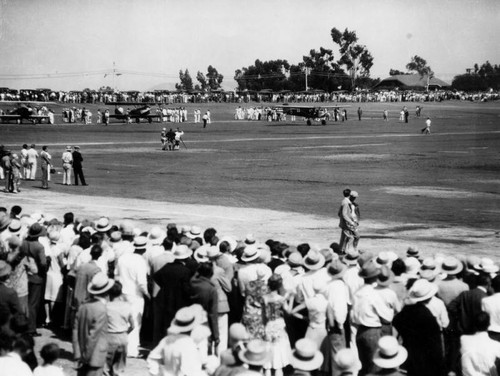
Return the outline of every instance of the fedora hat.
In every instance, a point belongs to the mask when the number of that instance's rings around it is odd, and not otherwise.
[[[413,285],[410,289],[408,296],[410,303],[415,303],[429,299],[437,293],[438,289],[436,285],[432,283],[425,279],[418,279]]]
[[[360,361],[356,353],[353,349],[348,348],[344,348],[339,350],[334,356],[333,369],[337,371],[340,374],[348,373],[353,375],[357,375],[362,366]]]
[[[4,212],[0,212],[0,232],[4,230],[8,227],[11,222],[11,218]]]
[[[9,276],[12,270],[11,266],[6,262],[2,260],[0,260],[0,277]]]
[[[201,228],[198,226],[192,226],[189,232],[186,233],[186,237],[187,236],[192,239],[196,238],[201,236]]]
[[[347,265],[351,266],[359,264],[358,263],[358,261],[360,256],[359,252],[353,249],[350,249],[345,255],[343,258],[343,262]]]
[[[98,295],[102,294],[106,292],[114,285],[115,281],[112,279],[108,278],[106,274],[102,272],[97,272],[92,278],[89,284],[87,289],[89,293],[94,295]]]
[[[185,259],[190,258],[193,252],[188,246],[184,245],[177,245],[173,253],[175,259]]]
[[[96,221],[95,228],[96,231],[101,233],[106,232],[111,228],[111,224],[108,217],[101,217]]]
[[[313,250],[308,252],[305,256],[303,260],[303,266],[305,267],[309,270],[318,270],[324,266],[325,260],[324,256],[319,252]]]
[[[32,238],[43,236],[46,234],[46,229],[40,223],[36,222],[32,225],[31,225],[28,231],[28,236]]]
[[[259,339],[253,339],[249,341],[244,349],[241,349],[238,355],[242,362],[251,365],[262,366],[268,362],[269,356],[269,348],[266,342]]]
[[[323,355],[317,348],[316,344],[311,340],[306,338],[302,338],[296,342],[294,351],[292,353],[291,363],[294,368],[299,370],[306,371],[311,371],[316,370],[322,365],[323,361]]]
[[[394,274],[387,265],[383,265],[380,269],[380,272],[377,278],[377,283],[379,286],[386,287],[390,285],[393,282],[394,278]]]
[[[452,256],[447,256],[443,261],[441,268],[443,272],[449,275],[455,275],[459,273],[463,270],[463,264],[456,258]]]
[[[328,266],[327,270],[329,275],[332,279],[341,279],[344,274],[347,268],[347,266],[339,260],[338,259],[333,261],[328,265]]]
[[[198,317],[195,311],[190,307],[183,307],[176,312],[175,317],[168,329],[168,333],[183,333],[190,332],[193,328],[199,324]]]
[[[404,363],[408,356],[408,352],[404,347],[400,345],[395,337],[391,336],[384,336],[378,340],[378,348],[375,353],[373,361],[378,367],[385,369],[397,368]]]
[[[254,244],[250,244],[252,245],[247,245],[244,250],[241,259],[242,261],[247,262],[253,261],[259,258],[261,254],[261,250]]]
[[[287,261],[290,266],[291,267],[295,267],[302,266],[303,264],[303,260],[301,254],[298,252],[292,252],[288,257]]]
[[[380,270],[377,265],[373,259],[371,259],[363,264],[360,271],[358,273],[361,278],[366,279],[376,277],[380,274]]]

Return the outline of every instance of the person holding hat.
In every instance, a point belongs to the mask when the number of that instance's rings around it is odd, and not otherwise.
[[[436,319],[425,304],[437,293],[437,287],[428,281],[423,279],[418,279],[410,289],[408,297],[411,304],[407,304],[403,308],[394,318],[393,325],[397,330],[403,341],[403,345],[408,351],[408,358],[406,364],[406,368],[409,375],[417,375],[442,376],[446,374],[445,367],[444,351],[441,339],[441,329]]]
[[[309,376],[313,372],[319,369],[323,362],[323,355],[318,349],[315,343],[307,338],[304,338],[297,341],[293,350],[291,359],[291,363],[295,370],[295,372],[293,375]]]
[[[360,374],[364,375],[371,371],[373,364],[373,357],[377,348],[378,341],[382,335],[382,324],[391,323],[394,315],[392,310],[385,304],[381,296],[376,292],[375,288],[380,271],[375,261],[372,259],[364,263],[358,275],[364,279],[364,284],[355,294],[353,299],[352,314],[352,322],[357,326],[356,338],[356,342],[362,367]]]
[[[27,236],[23,241],[20,249],[22,254],[24,254],[34,259],[37,269],[37,273],[28,275],[28,288],[29,292],[28,296],[29,312],[29,332],[36,336],[36,326],[39,309],[43,299],[43,287],[45,283],[47,268],[47,261],[44,247],[39,241],[39,237],[46,235],[46,228],[37,222],[30,226]]]
[[[63,185],[71,185],[71,172],[73,160],[71,149],[72,151],[71,146],[67,146],[65,152],[63,152],[62,156],[63,178]]]
[[[391,336],[383,336],[378,342],[378,348],[374,357],[374,362],[378,369],[374,372],[369,374],[369,376],[383,375],[400,376],[406,375],[406,372],[402,372],[399,368],[406,360],[408,357],[408,352],[404,347],[400,345],[395,337]]]
[[[134,239],[134,253],[127,253],[122,255],[118,260],[116,265],[115,274],[116,279],[122,284],[122,291],[125,299],[132,307],[134,322],[134,329],[129,333],[127,357],[139,357],[140,336],[139,338],[142,322],[142,316],[144,311],[145,299],[150,299],[147,282],[148,268],[146,260],[143,256],[146,251],[147,245],[147,238],[144,236],[139,236]]]
[[[176,312],[180,309],[189,305],[190,301],[191,291],[190,280],[193,275],[190,268],[186,265],[186,261],[191,257],[193,252],[185,245],[177,245],[173,251],[174,261],[166,264],[153,274],[153,279],[160,289],[157,295],[157,309],[163,313],[157,324],[154,335],[154,342],[159,341],[165,336],[166,330],[174,318]]]
[[[80,147],[78,146],[74,146],[73,149],[72,156],[73,164],[72,164],[74,172],[75,186],[79,185],[78,179],[79,181],[79,178],[83,186],[87,186],[83,172],[82,161],[83,163],[83,158],[80,151]]]
[[[110,279],[104,273],[100,272],[94,275],[87,288],[88,291],[91,296],[90,300],[80,306],[76,315],[72,336],[74,358],[77,363],[77,376],[98,375],[102,374],[104,366],[106,362],[108,343],[108,321],[106,305],[108,301],[108,293],[114,284],[114,280]]]
[[[159,375],[186,375],[200,376],[204,375],[202,368],[202,360],[195,341],[191,336],[192,331],[200,325],[200,317],[192,306],[179,309],[176,313],[168,330],[168,335],[162,339],[159,343],[149,354],[147,360],[147,364],[150,374],[154,376]]]

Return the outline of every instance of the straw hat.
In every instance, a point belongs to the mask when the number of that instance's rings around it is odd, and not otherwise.
[[[323,361],[323,355],[317,348],[316,344],[311,340],[306,338],[302,338],[296,342],[294,351],[292,353],[291,363],[294,368],[299,370],[306,371],[311,371],[316,370],[322,365]]]
[[[378,367],[385,369],[397,368],[404,363],[408,356],[408,352],[404,347],[400,345],[395,337],[391,336],[384,336],[378,340],[378,348],[374,356],[373,361]]]
[[[362,366],[359,360],[356,351],[349,348],[345,348],[340,350],[335,354],[334,359],[333,369],[339,372],[337,374],[351,373],[349,374],[357,375]]]
[[[361,278],[366,279],[375,277],[379,276],[380,270],[377,265],[373,259],[371,259],[363,264],[363,265],[358,273]]]
[[[192,239],[199,237],[201,237],[201,228],[198,226],[192,226],[189,232],[186,233],[186,237],[187,236]]]
[[[451,256],[444,258],[441,268],[443,272],[449,275],[455,275],[459,273],[463,270],[463,264],[456,258],[452,256]]]
[[[438,291],[438,287],[434,284],[425,279],[419,279],[414,283],[409,292],[408,298],[411,303],[415,303],[429,299],[435,295]]]
[[[303,260],[301,254],[298,252],[292,252],[288,257],[287,261],[290,266],[291,267],[295,267],[302,266],[303,262]]]
[[[183,333],[190,332],[195,326],[199,325],[198,317],[195,311],[192,307],[185,307],[180,309],[176,312],[175,317],[168,329],[168,333]]]
[[[217,245],[219,248],[220,243],[224,241],[228,242],[230,246],[230,252],[232,253],[237,248],[238,244],[238,243],[234,237],[230,236],[225,236],[221,237],[219,242]]]
[[[412,276],[417,277],[421,267],[421,265],[418,259],[414,257],[407,257],[404,261],[406,268],[406,274]]]
[[[89,284],[87,289],[89,293],[94,295],[98,295],[102,294],[106,292],[114,285],[115,281],[112,279],[108,278],[106,274],[102,272],[99,272],[94,275]]]
[[[499,266],[494,263],[492,259],[488,258],[481,258],[480,264],[474,265],[474,269],[480,272],[483,272],[488,274],[493,273],[497,273],[499,270]]]
[[[112,227],[108,217],[101,217],[96,221],[95,228],[96,231],[102,233],[106,232]]]
[[[13,219],[10,224],[9,223],[8,229],[11,234],[17,234],[21,232],[22,226],[21,221],[17,219]]]
[[[345,264],[350,266],[357,265],[360,256],[359,252],[352,249],[348,250],[343,259],[343,261]]]
[[[210,259],[215,259],[222,255],[222,254],[220,251],[218,246],[210,246],[207,250],[207,257]]]
[[[208,244],[205,244],[205,245],[198,247],[194,252],[194,259],[200,263],[209,261],[208,253],[208,249],[212,247]]]
[[[144,236],[138,236],[134,238],[134,242],[133,244],[135,249],[138,250],[142,250],[147,248],[147,238]]]
[[[238,356],[242,362],[251,365],[262,366],[268,362],[269,355],[270,355],[268,346],[266,342],[259,339],[253,339],[248,342],[246,348],[240,350]]]
[[[338,259],[333,261],[328,265],[327,271],[331,279],[341,279],[347,269],[347,266],[339,260]]]
[[[384,265],[380,267],[380,272],[377,278],[377,282],[378,286],[386,287],[390,285],[393,282],[394,278],[394,273],[390,270],[388,266]]]
[[[320,252],[312,250],[310,250],[305,256],[303,260],[303,266],[309,270],[317,270],[323,267],[325,262],[325,258],[324,257]]]
[[[164,231],[160,228],[160,227],[156,226],[150,230],[148,237],[149,241],[151,245],[160,245],[163,241],[166,235]]]
[[[190,258],[193,252],[190,248],[185,245],[177,245],[173,253],[175,259],[180,259],[178,260]]]
[[[245,262],[249,262],[257,259],[260,257],[261,251],[255,244],[250,244],[252,245],[247,245],[244,250],[241,260]]]

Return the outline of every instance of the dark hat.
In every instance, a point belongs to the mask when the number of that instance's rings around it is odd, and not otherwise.
[[[333,260],[329,265],[327,269],[327,270],[329,274],[332,279],[341,279],[344,274],[347,268],[347,266],[339,260]]]
[[[28,232],[28,236],[32,238],[43,236],[46,234],[46,229],[40,223],[36,222],[37,223],[32,224],[29,229]]]

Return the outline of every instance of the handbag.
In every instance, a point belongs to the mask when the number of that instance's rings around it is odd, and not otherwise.
[[[57,173],[56,172],[55,168],[51,167],[50,169],[50,173],[53,174]]]

